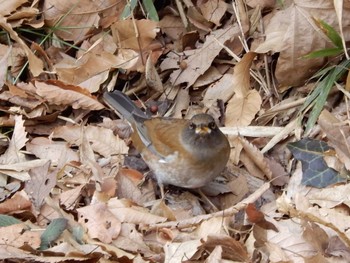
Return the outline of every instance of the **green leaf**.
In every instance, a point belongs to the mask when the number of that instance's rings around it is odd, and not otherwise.
[[[336,47],[343,49],[342,41],[341,37],[335,29],[330,25],[324,21],[320,19],[316,19],[315,21],[319,28],[323,31]]]
[[[324,157],[327,151],[332,150],[325,142],[306,138],[299,141],[293,143],[289,143],[287,146],[292,153],[295,159],[301,161],[303,174],[302,177],[302,184],[308,186],[323,188],[333,184],[346,181],[346,178],[342,176],[335,170],[327,166]]]
[[[152,20],[158,22],[159,20],[159,18],[153,2],[152,0],[142,0],[143,5],[147,13],[147,17]]]
[[[47,228],[42,234],[41,237],[41,241],[40,250],[43,250],[49,248],[50,244],[58,238],[66,228],[68,220],[64,218],[59,218],[52,220],[52,221]]]
[[[4,227],[16,224],[22,223],[21,221],[11,216],[5,215],[0,215],[0,227]]]
[[[303,58],[309,59],[323,57],[335,56],[341,54],[343,52],[343,48],[341,48],[335,47],[337,48],[332,48],[324,49],[316,51],[311,52],[308,54],[302,57]]]
[[[300,111],[301,112],[305,111],[309,106],[314,104],[307,122],[305,131],[306,133],[313,127],[317,120],[324,106],[330,91],[333,86],[335,81],[339,80],[340,77],[346,72],[347,72],[350,65],[350,60],[344,60],[338,65],[334,67],[330,67],[327,71],[323,71],[325,75],[323,75],[322,79],[317,83],[316,87],[306,99],[303,106]]]
[[[121,18],[125,20],[126,19],[131,16],[132,13],[136,7],[138,2],[137,0],[130,0],[126,5],[121,15]]]

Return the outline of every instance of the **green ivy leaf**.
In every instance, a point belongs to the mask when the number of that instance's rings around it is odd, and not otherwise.
[[[126,5],[121,15],[121,18],[125,20],[126,19],[130,17],[132,12],[133,12],[138,3],[137,0],[130,0]]]
[[[22,223],[21,221],[11,216],[5,215],[0,215],[0,227],[4,227],[16,224]]]
[[[142,0],[142,2],[147,14],[147,17],[152,20],[158,22],[159,20],[159,18],[153,2],[152,0]]]
[[[42,234],[41,237],[41,241],[40,250],[43,250],[49,248],[50,244],[58,238],[66,228],[67,226],[67,219],[63,218],[59,218],[52,220],[52,221],[47,228]]]
[[[323,188],[328,186],[334,184],[346,181],[346,178],[342,177],[339,173],[332,168],[328,167],[324,159],[325,153],[331,149],[325,142],[306,138],[296,142],[289,143],[287,147],[292,153],[295,159],[301,161],[303,174],[302,177],[302,184],[308,186]]]

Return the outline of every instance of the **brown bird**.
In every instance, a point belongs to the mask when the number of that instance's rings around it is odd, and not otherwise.
[[[147,115],[133,103],[129,97],[119,91],[115,91],[112,93],[104,93],[103,97],[106,103],[118,112],[131,123],[134,131],[131,137],[134,145],[150,168],[154,173],[162,191],[164,185],[173,185],[186,188],[199,188],[204,186],[211,181],[221,173],[225,167],[228,161],[230,152],[230,146],[226,137],[217,126],[213,118],[207,114],[198,114],[194,116],[189,120],[168,118],[151,118]]]

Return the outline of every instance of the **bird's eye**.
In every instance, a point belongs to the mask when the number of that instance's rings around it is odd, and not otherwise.
[[[213,130],[216,129],[216,123],[214,122],[210,122],[208,126],[209,128]]]
[[[189,126],[190,129],[195,129],[196,127],[197,126],[193,123],[190,123]]]

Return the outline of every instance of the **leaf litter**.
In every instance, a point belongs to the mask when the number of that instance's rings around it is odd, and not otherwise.
[[[348,185],[349,163],[349,77],[341,74],[328,85],[329,95],[320,97],[325,103],[312,128],[305,134],[305,129],[313,103],[309,95],[315,90],[322,96],[322,89],[316,89],[318,82],[327,82],[327,70],[337,65],[348,65],[346,46],[349,40],[349,4],[330,1],[223,1],[155,1],[154,8],[144,1],[127,4],[123,1],[66,1],[46,0],[41,4],[37,1],[4,1],[0,7],[2,36],[0,47],[0,99],[1,103],[0,170],[0,259],[10,262],[226,262],[350,262],[350,250]],[[200,192],[167,186],[164,200],[146,166],[133,149],[130,140],[130,126],[107,107],[101,99],[103,92],[120,89],[132,98],[136,104],[154,115],[181,118],[208,111],[222,127],[231,144],[230,160],[224,172]],[[316,51],[320,54],[330,48],[338,48],[338,56],[307,58],[308,54]],[[325,24],[334,29],[327,32]]]

